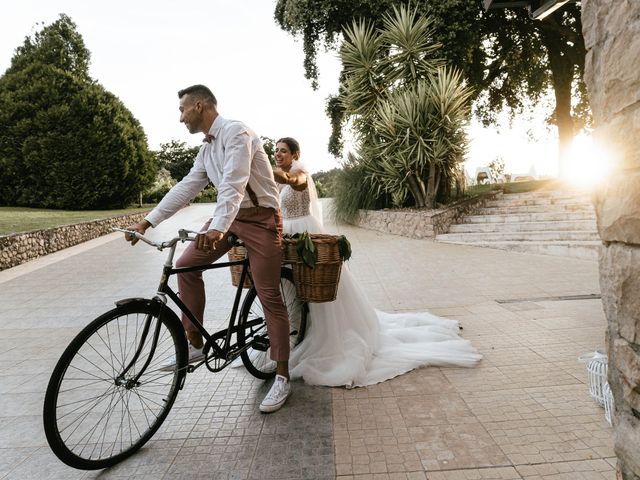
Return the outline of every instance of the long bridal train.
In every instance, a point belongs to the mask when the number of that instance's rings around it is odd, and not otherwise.
[[[468,340],[463,339],[458,335],[459,325],[457,321],[439,317],[426,312],[406,313],[385,313],[374,309],[350,272],[344,264],[335,302],[309,304],[310,319],[307,333],[303,342],[292,354],[289,367],[292,378],[302,378],[307,383],[316,385],[357,387],[376,384],[422,366],[448,366],[473,367],[483,358]],[[324,233],[319,204],[311,176],[300,161],[293,161],[290,172],[303,171],[307,174],[308,188],[298,192],[289,185],[280,185],[281,206],[284,220],[284,233],[293,233],[307,231],[313,233]]]

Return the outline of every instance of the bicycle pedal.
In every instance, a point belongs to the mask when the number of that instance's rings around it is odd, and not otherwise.
[[[267,351],[270,346],[270,343],[268,338],[264,336],[255,336],[251,344],[251,345],[254,350],[263,351]]]

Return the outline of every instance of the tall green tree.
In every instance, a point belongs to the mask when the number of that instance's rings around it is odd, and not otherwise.
[[[264,136],[260,136],[261,140],[266,154],[267,154],[270,164],[274,167],[276,166],[275,161],[275,157],[276,141],[272,138]]]
[[[583,77],[585,50],[581,24],[579,5],[571,3],[541,21],[529,19],[526,9],[491,10],[485,13],[482,0],[415,0],[410,4],[433,19],[434,38],[442,44],[441,54],[449,63],[462,71],[473,90],[476,115],[486,124],[494,122],[498,113],[506,109],[515,114],[537,104],[552,90],[555,100],[555,108],[549,114],[548,121],[558,127],[560,159],[565,158],[575,132],[590,122],[590,115]],[[284,30],[303,40],[305,71],[313,86],[317,85],[316,53],[323,48],[336,48],[346,29],[354,19],[365,18],[380,26],[384,15],[394,6],[405,2],[397,0],[278,0],[274,15],[276,20]],[[334,127],[329,149],[337,156],[341,150],[341,129],[344,117],[340,104],[335,98],[328,101],[327,110]]]
[[[433,42],[431,20],[404,6],[394,8],[393,14],[385,15],[381,29],[361,20],[346,29],[344,43],[341,49],[343,68],[342,90],[338,99],[345,115],[350,122],[359,144],[359,160],[373,183],[388,194],[396,206],[408,205],[433,208],[438,197],[447,199],[466,150],[466,136],[464,130],[469,118],[470,90],[464,85],[460,72],[444,66],[438,56],[439,44]]]
[[[146,137],[140,124],[118,98],[91,79],[88,73],[90,54],[71,19],[64,14],[57,21],[45,27],[17,48],[10,67],[0,79],[0,176],[3,180],[0,189],[0,202],[5,205],[76,209],[113,208],[124,207],[137,200],[139,196],[153,181],[156,169],[153,156],[148,150]]]
[[[188,147],[186,143],[175,140],[172,140],[168,143],[160,144],[160,150],[156,152],[156,157],[158,162],[158,166],[167,170],[176,182],[180,181],[191,169],[200,147]]]

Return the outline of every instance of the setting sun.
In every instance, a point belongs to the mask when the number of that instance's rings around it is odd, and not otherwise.
[[[601,181],[607,176],[611,169],[613,159],[611,153],[599,146],[593,141],[592,137],[581,134],[575,137],[573,143],[569,160],[566,170],[567,181],[581,187],[588,187],[593,186]]]

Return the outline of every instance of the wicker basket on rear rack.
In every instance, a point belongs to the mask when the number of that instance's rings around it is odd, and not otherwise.
[[[243,246],[233,246],[228,252],[228,257],[229,261],[235,261],[244,260],[247,254],[247,249]],[[243,267],[243,265],[231,265],[230,268],[232,285],[236,287],[239,285]],[[252,285],[249,275],[247,275],[244,281],[243,288],[250,288]]]
[[[292,265],[294,282],[296,286],[296,292],[299,299],[306,302],[319,303],[332,301],[336,299],[339,280],[343,261],[340,254],[338,243],[339,236],[323,234],[308,234],[317,252],[317,260],[314,268],[309,267],[300,257],[296,248],[298,240],[294,238],[283,238],[283,263]]]

